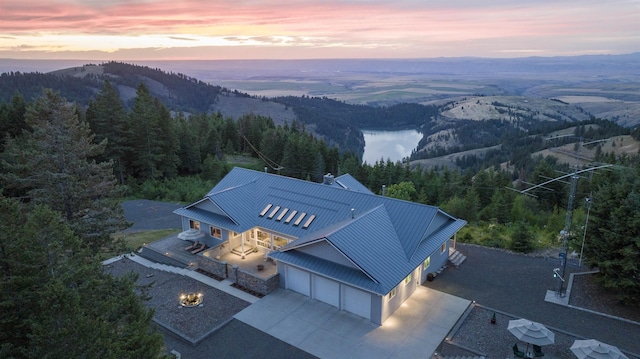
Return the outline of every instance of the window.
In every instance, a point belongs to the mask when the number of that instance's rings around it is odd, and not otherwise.
[[[410,274],[404,279],[404,283],[405,285],[410,283],[412,278],[412,274]]]
[[[266,248],[271,248],[271,240],[269,234],[258,230],[257,233],[257,237],[256,244],[260,246]]]
[[[446,250],[447,245],[445,241],[441,246],[441,251],[443,254]]]
[[[426,270],[430,265],[430,256],[426,259],[425,260],[423,264],[423,269]]]
[[[388,294],[388,300],[392,299],[396,295],[397,291],[397,287],[395,288],[393,288]]]
[[[190,223],[190,227],[191,229],[200,230],[200,222],[194,220],[190,220],[189,223]]]
[[[286,245],[286,244],[290,242],[286,239],[278,236],[274,236],[273,239],[273,244],[275,249],[278,249]]]
[[[221,238],[221,229],[219,228],[214,227],[210,227],[210,232],[211,236],[217,238]]]

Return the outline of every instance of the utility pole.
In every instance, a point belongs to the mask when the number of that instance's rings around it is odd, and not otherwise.
[[[571,235],[571,230],[573,210],[573,203],[575,198],[579,176],[578,175],[578,167],[576,164],[575,170],[571,177],[569,197],[567,207],[564,229],[560,232],[562,239],[563,253],[561,253],[561,269],[559,282],[558,295],[560,296],[564,296],[562,293],[567,262],[568,248],[568,241]]]
[[[579,260],[579,268],[581,265],[583,257],[583,253],[586,236],[587,229],[590,211],[591,205],[592,204],[591,199],[591,193],[590,196],[586,198],[587,207],[587,211],[584,229],[580,255]]]

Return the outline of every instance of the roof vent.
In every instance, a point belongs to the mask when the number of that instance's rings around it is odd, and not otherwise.
[[[334,177],[331,173],[327,173],[327,174],[323,176],[323,183],[328,185],[332,185],[334,182]]]

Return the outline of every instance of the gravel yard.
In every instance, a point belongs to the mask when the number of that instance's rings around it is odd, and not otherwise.
[[[247,302],[188,277],[152,269],[143,266],[128,259],[124,258],[104,267],[106,271],[117,276],[126,274],[133,271],[139,275],[137,284],[141,286],[149,286],[147,294],[150,298],[145,304],[155,309],[154,320],[165,327],[169,328],[191,342],[197,342],[202,339],[215,328],[225,323],[251,303]],[[179,303],[179,294],[193,292],[203,294],[203,300],[202,307],[183,308]]]
[[[507,329],[508,321],[514,319],[520,319],[505,315],[500,313],[496,313],[496,324],[491,324],[490,321],[493,311],[487,309],[480,306],[475,306],[460,328],[451,338],[452,342],[475,350],[475,351],[486,355],[486,358],[509,358],[513,357],[512,347],[516,342],[522,352],[526,349],[526,343],[518,341]],[[577,338],[554,330],[555,336],[555,343],[541,348],[546,358],[575,359],[575,357],[569,349],[574,340],[579,338]],[[448,354],[452,354],[456,349],[449,346],[443,351]]]
[[[476,300],[478,304],[462,322],[451,338],[451,342],[462,346],[462,348],[444,343],[439,350],[439,355],[472,355],[485,354],[487,358],[514,358],[511,346],[518,341],[506,328],[509,320],[523,318],[540,322],[555,333],[555,344],[543,347],[545,358],[576,358],[569,349],[575,339],[598,339],[609,344],[618,345],[620,349],[640,354],[640,325],[633,324],[554,304],[544,302],[544,292],[548,289],[556,288],[553,282],[548,281],[550,269],[558,265],[549,258],[524,255],[501,250],[469,245],[460,245],[460,250],[470,258],[458,268],[447,268],[429,287],[472,300]],[[575,275],[569,301],[570,305],[635,321],[640,323],[640,309],[620,305],[614,296],[600,288],[595,282],[594,275]],[[493,326],[489,321],[494,311],[488,308],[495,308],[497,323]],[[569,272],[587,272],[586,268],[568,267]],[[519,342],[521,351],[527,345]]]

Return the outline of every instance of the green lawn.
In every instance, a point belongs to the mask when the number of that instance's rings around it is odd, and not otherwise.
[[[166,237],[172,235],[179,233],[181,231],[178,229],[165,229],[161,230],[156,230],[140,232],[119,234],[115,238],[123,239],[125,243],[128,250],[134,251],[143,246],[144,244],[153,242]]]

